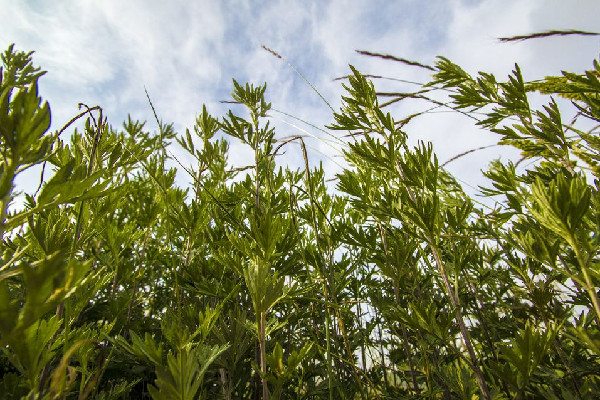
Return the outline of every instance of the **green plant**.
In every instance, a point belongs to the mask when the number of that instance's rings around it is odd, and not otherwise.
[[[233,83],[233,103],[245,110],[213,118],[204,106],[193,128],[180,135],[157,118],[158,133],[145,131],[145,124],[128,119],[119,130],[108,125],[100,107],[87,107],[58,131],[49,132],[50,107],[39,98],[36,85],[43,73],[32,65],[30,53],[17,52],[12,45],[3,55],[0,76],[0,229],[2,234],[0,276],[0,398],[47,399],[173,399],[291,399],[478,398],[511,399],[591,399],[599,392],[600,322],[598,256],[600,145],[596,123],[600,121],[600,64],[581,74],[568,73],[526,83],[517,65],[505,82],[486,72],[474,77],[444,57],[432,66],[386,57],[433,71],[433,80],[408,93],[378,92],[368,78],[352,67],[342,105],[330,128],[348,140],[343,148],[349,166],[338,175],[337,192],[327,183],[323,165],[313,167],[302,135],[280,138],[269,122],[271,106],[266,99],[266,86]],[[491,185],[480,192],[495,201],[493,208],[477,202],[439,162],[430,143],[407,146],[410,122],[428,112],[396,117],[384,108],[416,97],[475,118],[480,126],[500,136],[499,144],[516,147],[528,163],[492,161],[485,174]],[[16,208],[15,179],[25,168],[42,166],[40,189],[24,195],[23,209]],[[235,170],[228,161],[228,144],[235,139],[245,145],[253,162]],[[277,166],[281,152],[298,144],[305,166],[297,170]],[[195,163],[187,168],[170,151],[174,140]],[[533,110],[528,100],[533,92],[549,98],[545,106]],[[174,177],[182,171],[193,180],[189,188],[179,188]],[[563,121],[570,104],[576,116],[570,124]]]

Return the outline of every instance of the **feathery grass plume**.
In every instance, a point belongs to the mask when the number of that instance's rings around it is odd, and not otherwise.
[[[448,160],[442,164],[441,163],[441,167],[444,167],[450,163],[464,156],[480,150],[483,150],[488,148],[500,146],[497,144],[491,144],[493,145],[488,145],[479,147],[477,148],[471,149],[456,155]]]
[[[346,144],[336,136],[331,134],[331,133],[308,121],[285,112],[274,108],[270,110],[294,119],[304,123],[305,124],[312,127],[313,128],[318,130],[327,135],[332,137],[333,139],[341,144]],[[316,139],[321,140],[323,140],[313,135],[310,136],[312,136]]]
[[[285,58],[275,51],[271,49],[264,45],[261,45],[261,47],[272,55],[286,62],[289,67],[293,69],[295,73],[303,79],[321,99],[325,102],[332,112],[336,112],[331,105],[324,97],[308,79],[292,64]]]
[[[86,110],[80,113],[74,117],[69,121],[55,134],[56,138],[60,137],[61,134],[71,125],[85,115],[89,113],[90,117],[93,118],[92,111],[101,110],[101,106],[87,107],[86,105]],[[43,161],[42,168],[40,174],[40,181],[38,186],[32,197],[36,197],[43,185],[44,181],[44,177],[46,165],[47,161]],[[85,104],[79,103],[78,107],[81,108]]]
[[[366,74],[362,75],[366,78],[371,79],[378,79],[389,80],[398,82],[407,83],[419,86],[423,86],[425,84],[422,82],[420,82],[402,79],[372,74]],[[333,81],[346,80],[350,78],[350,75],[342,75],[344,76],[337,77],[333,79]]]
[[[268,52],[277,58],[282,59],[284,58],[279,54],[273,50],[269,48],[264,45],[261,46],[261,47]]]
[[[400,62],[407,65],[414,66],[421,68],[427,69],[432,71],[436,71],[433,67],[419,62],[410,60],[403,58],[398,57],[387,54],[374,53],[372,52],[361,50],[355,50],[358,54],[374,57]]]
[[[509,37],[502,37],[497,39],[501,42],[510,42],[523,41],[531,39],[544,38],[554,36],[568,36],[572,35],[589,36],[596,36],[600,35],[600,33],[586,31],[574,30],[552,30],[548,31],[540,32],[524,35],[520,35]]]

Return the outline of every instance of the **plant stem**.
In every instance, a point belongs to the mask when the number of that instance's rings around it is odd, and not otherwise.
[[[13,160],[7,160],[0,185],[0,195],[2,196],[0,200],[0,240],[3,240],[6,227],[6,218],[8,210],[9,205],[12,199],[13,181],[15,177],[16,167],[12,161]]]
[[[479,363],[477,358],[459,306],[458,298],[455,297],[444,265],[439,254],[436,244],[432,238],[430,233],[424,231],[424,237],[425,241],[429,246],[432,252],[440,273],[446,292],[456,312],[455,317],[460,329],[462,337],[468,352],[471,361],[470,366],[475,374],[480,389],[485,399],[490,400],[491,396],[488,389],[479,366]],[[396,169],[401,179],[405,179],[403,170],[396,160]],[[406,187],[407,192],[412,201],[416,203],[416,197],[410,187]]]
[[[328,385],[329,399],[333,400],[333,360],[331,356],[331,340],[330,325],[332,322],[330,307],[331,298],[330,291],[334,286],[333,268],[331,266],[331,256],[329,264],[330,268],[327,278],[324,270],[319,271],[323,289],[323,293],[326,303],[325,305],[327,318],[325,326],[326,336],[327,370],[328,368]],[[315,236],[315,243],[321,254],[324,253],[320,246],[319,237],[319,233],[312,182],[311,174],[308,161],[306,146],[303,140],[300,140],[305,166],[305,178],[307,182],[311,212],[311,219]]]
[[[263,400],[268,400],[269,396],[268,387],[266,377],[266,316],[267,312],[263,310],[260,314],[259,327],[260,333],[260,337],[259,341],[260,345],[260,353],[261,363],[260,365],[262,374],[261,378],[262,384],[262,390],[263,394],[262,396]]]
[[[427,241],[432,251],[434,258],[439,269],[447,293],[456,312],[455,317],[460,329],[464,344],[469,354],[470,360],[470,365],[475,374],[479,386],[485,399],[489,400],[492,399],[482,373],[471,341],[470,336],[463,318],[458,300],[454,295],[445,267],[442,261],[437,248],[429,237],[426,237]]]
[[[595,288],[587,271],[588,262],[590,258],[588,257],[588,261],[584,260],[583,256],[574,235],[570,235],[568,241],[572,246],[574,251],[585,281],[585,288],[589,295],[595,310],[596,314],[596,323],[600,325],[600,302],[597,295]]]
[[[404,324],[401,325],[402,333],[402,339],[403,347],[405,351],[408,361],[413,385],[413,389],[416,394],[420,393],[416,376],[416,373],[410,350],[407,330]],[[386,263],[390,269],[392,264],[390,259],[385,231],[380,221],[378,221],[378,225],[382,242],[384,249],[386,259]],[[395,300],[396,305],[399,306],[400,302],[398,281],[395,277],[393,280]]]

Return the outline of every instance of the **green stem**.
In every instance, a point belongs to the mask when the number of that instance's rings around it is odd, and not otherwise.
[[[3,240],[6,227],[6,221],[7,211],[12,198],[13,181],[15,177],[16,167],[10,160],[6,162],[5,168],[0,185],[0,195],[2,196],[0,200],[0,240]]]
[[[436,263],[438,267],[445,289],[455,311],[455,318],[459,326],[463,340],[469,354],[470,360],[469,364],[475,375],[480,389],[485,399],[490,400],[491,396],[481,371],[479,365],[465,322],[460,309],[459,303],[450,283],[448,275],[446,271],[445,266],[441,259],[435,242],[428,232],[424,232],[424,239],[431,249]],[[405,179],[404,172],[401,166],[396,162],[396,169],[402,181]],[[413,202],[417,201],[414,193],[410,187],[406,187],[409,196]]]
[[[435,260],[440,272],[446,291],[455,310],[455,318],[459,326],[464,343],[469,355],[471,368],[475,374],[479,386],[485,399],[490,400],[491,396],[490,394],[479,365],[470,336],[463,318],[458,300],[455,296],[446,271],[444,263],[442,261],[437,248],[428,236],[426,239],[432,251]]]
[[[596,315],[596,320],[597,324],[600,324],[600,302],[597,295],[595,288],[587,271],[587,262],[585,261],[577,242],[574,237],[570,237],[570,241],[574,251],[585,281],[585,289],[588,293],[592,302]]]
[[[405,325],[403,324],[401,325],[402,333],[402,339],[403,347],[407,357],[411,374],[413,389],[416,394],[420,394],[420,390],[417,382],[416,373],[409,345],[408,333]],[[389,255],[385,231],[380,221],[377,221],[378,225],[382,242],[384,249],[386,259],[386,263],[390,269],[392,265]],[[395,300],[396,305],[400,306],[400,301],[398,279],[394,278],[393,280]]]
[[[330,273],[326,275],[324,270],[319,271],[322,284],[326,310],[327,319],[325,324],[326,338],[327,367],[328,373],[328,387],[329,399],[333,400],[333,360],[331,356],[331,339],[330,324],[332,324],[332,319],[329,305],[331,301],[330,289],[334,287],[334,282],[333,269],[330,261]],[[307,182],[311,212],[311,221],[313,226],[315,237],[315,243],[321,254],[324,254],[319,241],[319,232],[315,206],[315,202],[311,175],[308,160],[306,146],[303,140],[300,140],[305,166],[305,178]]]
[[[260,349],[260,366],[262,374],[261,378],[263,395],[262,396],[263,400],[268,400],[269,396],[268,387],[266,377],[266,318],[267,312],[263,310],[260,314],[259,323],[259,329],[260,335],[259,339]]]

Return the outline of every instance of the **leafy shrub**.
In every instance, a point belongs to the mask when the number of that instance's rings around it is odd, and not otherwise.
[[[37,82],[44,73],[32,65],[31,55],[9,48],[3,53],[0,75],[0,224],[2,263],[0,269],[1,398],[51,399],[344,398],[512,398],[585,399],[599,393],[600,318],[598,253],[600,148],[597,126],[588,131],[589,121],[600,122],[600,63],[583,74],[570,73],[525,83],[518,65],[505,83],[486,73],[473,77],[446,58],[438,59],[431,82],[418,89],[420,97],[443,88],[452,92],[447,106],[479,118],[478,124],[500,135],[500,144],[518,147],[529,166],[493,161],[485,173],[492,185],[481,192],[497,201],[493,210],[477,204],[438,162],[430,143],[407,146],[406,123],[415,116],[397,120],[383,108],[373,84],[354,68],[348,79],[343,105],[330,128],[353,136],[344,151],[349,167],[338,175],[338,195],[326,185],[322,166],[312,168],[301,136],[279,142],[267,120],[270,105],[265,99],[266,86],[234,84],[233,100],[250,111],[247,119],[233,112],[216,119],[203,108],[192,130],[178,136],[170,125],[159,123],[159,134],[151,135],[141,123],[128,119],[119,130],[108,125],[100,107],[87,108],[58,132],[50,132],[50,107],[38,95]],[[23,210],[9,211],[16,196],[15,177],[36,164],[54,171],[26,201]],[[173,139],[195,159],[192,188],[175,186],[175,169],[165,167]],[[302,147],[307,168],[296,170],[276,166],[278,151],[293,140]],[[228,168],[228,138],[244,143],[255,161],[245,169]],[[556,97],[568,98],[578,115],[572,123],[564,123]],[[542,109],[532,109],[527,98],[533,91],[549,97]],[[86,118],[83,130],[74,129],[68,141],[61,136],[78,118]],[[397,101],[413,98],[399,93]]]

